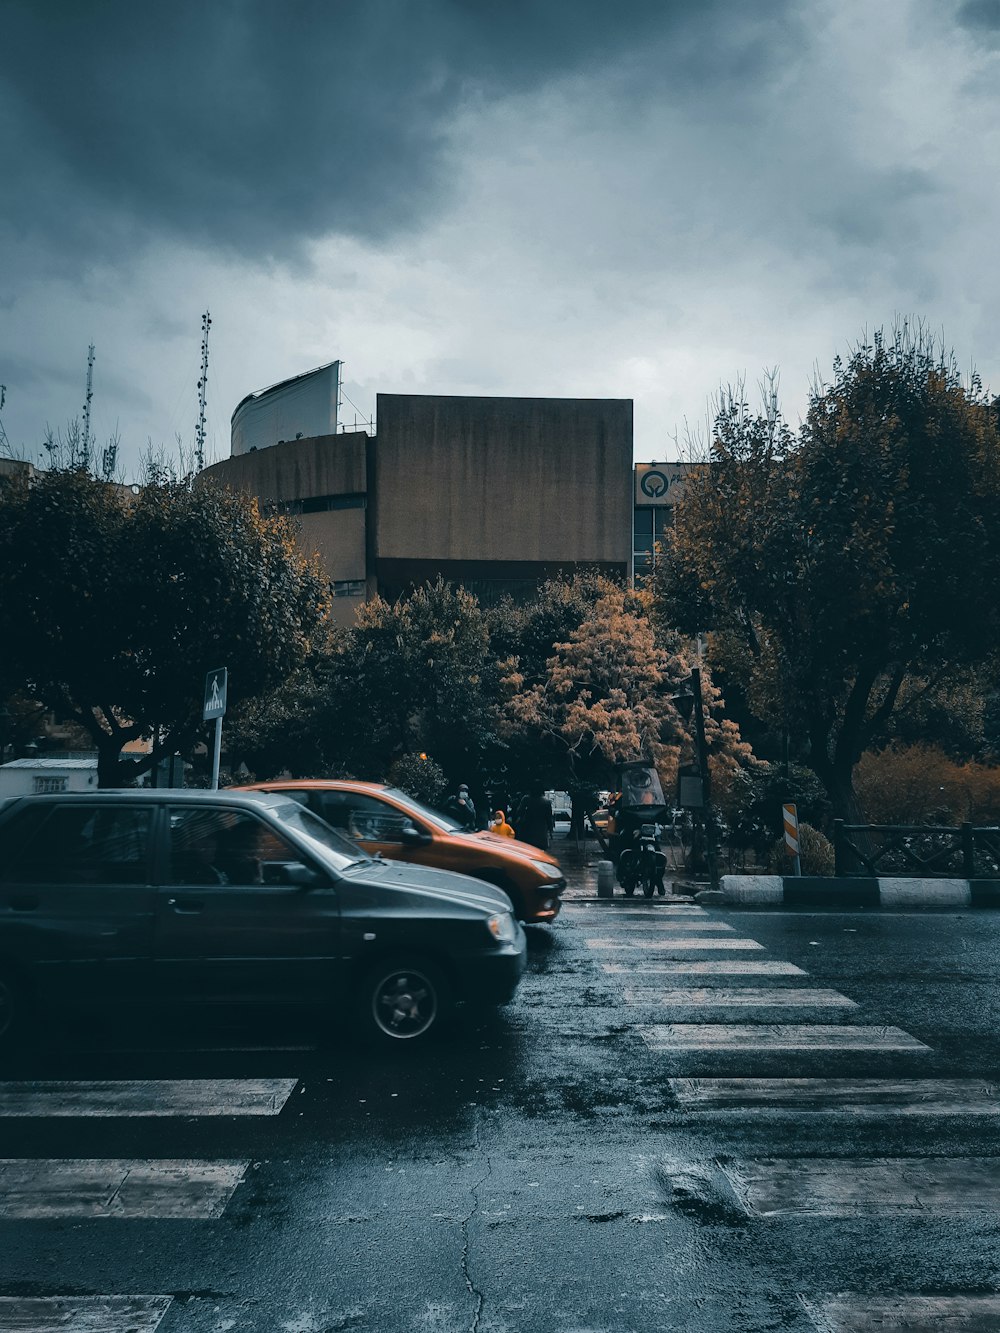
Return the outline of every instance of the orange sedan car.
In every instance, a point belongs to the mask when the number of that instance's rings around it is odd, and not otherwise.
[[[246,789],[279,792],[299,801],[335,828],[348,834],[370,854],[380,853],[384,858],[443,869],[479,878],[503,889],[511,899],[517,916],[524,922],[550,923],[559,913],[565,880],[557,861],[548,852],[531,845],[487,832],[467,832],[453,819],[430,808],[396,788],[380,784],[348,780],[276,780],[250,785]]]

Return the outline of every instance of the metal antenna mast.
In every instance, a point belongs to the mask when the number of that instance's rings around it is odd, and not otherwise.
[[[198,382],[199,416],[196,431],[195,463],[198,473],[203,469],[205,460],[205,428],[209,348],[209,332],[212,322],[210,314],[207,310],[202,316],[201,377]]]
[[[91,408],[93,393],[93,368],[95,357],[95,346],[92,342],[88,348],[86,390],[85,402],[83,412],[83,430],[81,446],[81,462],[84,467],[89,467],[91,450],[91,437],[90,430]]]

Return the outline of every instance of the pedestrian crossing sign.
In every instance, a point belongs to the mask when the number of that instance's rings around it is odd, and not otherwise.
[[[203,711],[203,720],[207,721],[224,716],[226,709],[228,674],[227,668],[218,668],[209,671],[206,676]]]

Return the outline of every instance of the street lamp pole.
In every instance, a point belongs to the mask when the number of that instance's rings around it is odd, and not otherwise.
[[[690,677],[694,699],[694,714],[696,738],[697,759],[702,781],[703,807],[705,828],[706,852],[711,890],[719,889],[719,876],[715,826],[711,804],[711,780],[706,741],[700,667],[694,667]]]

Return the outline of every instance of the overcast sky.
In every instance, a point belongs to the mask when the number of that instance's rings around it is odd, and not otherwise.
[[[12,444],[37,455],[46,424],[60,429],[83,409],[88,342],[96,345],[92,425],[99,442],[117,428],[130,467],[146,443],[193,443],[203,310],[212,314],[207,438],[214,458],[229,456],[229,415],[245,393],[340,357],[349,399],[368,417],[378,391],[634,398],[637,460],[675,457],[674,435],[700,423],[718,386],[778,366],[786,414],[797,422],[811,377],[868,330],[902,315],[922,317],[1000,392],[1000,0],[450,0],[0,0],[0,381],[8,387],[3,422]]]

